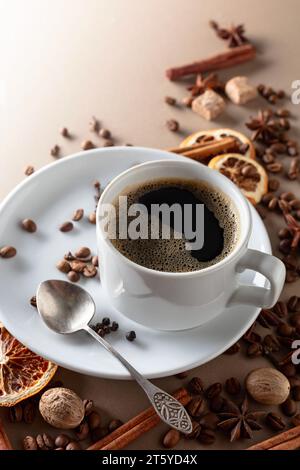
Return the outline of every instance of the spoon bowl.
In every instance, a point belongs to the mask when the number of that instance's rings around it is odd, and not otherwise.
[[[61,334],[67,334],[74,333],[79,330],[85,329],[86,325],[90,322],[95,312],[95,305],[93,299],[86,290],[76,285],[60,280],[47,280],[39,285],[36,296],[38,312],[48,327],[55,332]]]

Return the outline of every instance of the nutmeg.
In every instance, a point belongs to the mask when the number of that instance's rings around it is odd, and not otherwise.
[[[43,393],[39,402],[39,409],[42,416],[47,423],[56,428],[65,429],[72,429],[77,427],[82,421],[84,417],[84,406],[83,402],[77,394],[69,389],[60,387],[50,389]]]
[[[255,400],[259,403],[267,405],[278,405],[284,402],[289,395],[290,389],[290,384],[287,378],[282,373],[275,369],[271,368],[260,368],[254,370],[247,375],[245,382],[245,386],[248,392],[252,397]]]

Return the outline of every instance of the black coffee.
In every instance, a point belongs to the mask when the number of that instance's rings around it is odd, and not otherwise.
[[[169,179],[158,179],[126,188],[119,196],[127,196],[127,206],[121,205],[118,198],[114,203],[116,211],[117,238],[111,240],[115,247],[128,258],[136,263],[151,269],[169,272],[187,272],[202,269],[217,263],[227,256],[233,249],[237,242],[239,230],[239,222],[237,214],[232,202],[222,193],[205,182],[171,178]],[[151,214],[151,208],[156,205],[166,204],[170,209],[176,203],[180,208],[181,212],[180,225],[172,212],[168,221],[170,237],[165,240],[161,226],[155,239],[150,235],[145,239],[131,239],[129,235],[121,240],[120,233],[120,221],[130,206],[139,203],[146,207],[148,216],[148,235],[155,217],[162,221],[161,214]],[[193,239],[186,238],[184,228],[188,225],[194,233],[199,227],[199,215],[197,207],[201,203],[203,209],[201,222],[204,238],[201,248],[193,249]],[[128,226],[135,217],[127,217]],[[191,242],[192,249],[187,249],[187,242]],[[179,226],[182,230],[178,232]]]

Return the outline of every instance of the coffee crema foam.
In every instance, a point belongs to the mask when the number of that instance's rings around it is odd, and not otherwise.
[[[234,205],[226,195],[206,182],[186,179],[170,178],[161,178],[130,186],[124,189],[113,202],[116,210],[117,239],[111,239],[111,242],[117,250],[129,259],[134,262],[150,269],[167,272],[188,272],[200,270],[216,264],[225,258],[232,252],[238,241],[240,229],[240,221]],[[127,196],[127,207],[135,203],[139,203],[141,198],[152,191],[158,191],[164,188],[175,188],[189,191],[214,214],[223,230],[223,248],[221,253],[213,259],[208,261],[201,261],[192,256],[191,252],[185,248],[186,238],[177,239],[173,237],[174,230],[170,229],[171,235],[171,239],[140,239],[134,240],[118,238],[119,229],[118,226],[118,221],[121,214],[118,199],[119,196]],[[129,223],[132,218],[128,217]]]

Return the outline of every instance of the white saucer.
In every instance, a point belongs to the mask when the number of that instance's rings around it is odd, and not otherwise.
[[[75,230],[66,234],[58,230],[59,225],[72,217],[74,210],[83,207],[87,215],[95,208],[93,181],[98,178],[104,186],[115,176],[134,164],[163,158],[158,151],[156,157],[146,149],[133,147],[121,148],[113,147],[85,152],[58,161],[40,170],[25,180],[5,199],[0,209],[0,246],[7,244],[15,246],[19,253],[12,259],[0,259],[0,319],[11,333],[32,350],[62,366],[86,374],[115,379],[129,379],[129,374],[114,358],[83,332],[70,336],[61,336],[50,331],[42,322],[36,310],[28,303],[42,279],[56,278],[67,279],[54,267],[67,251],[86,245],[96,250],[95,227],[85,220],[75,223]],[[259,309],[247,306],[228,309],[220,316],[198,328],[176,332],[165,332],[143,327],[129,320],[110,306],[97,278],[79,281],[91,293],[97,305],[97,320],[107,315],[120,324],[119,331],[107,337],[112,343],[142,374],[150,378],[161,377],[181,372],[205,363],[223,352],[242,336],[257,316]],[[262,221],[252,206],[253,230],[249,246],[267,253],[271,252],[270,242]],[[26,233],[17,226],[23,218],[32,218],[38,224],[38,230],[35,234]],[[244,282],[264,287],[265,277],[249,271],[244,273]],[[138,337],[132,344],[125,339],[125,332],[134,329]],[[185,158],[170,154],[163,153],[166,158]]]

